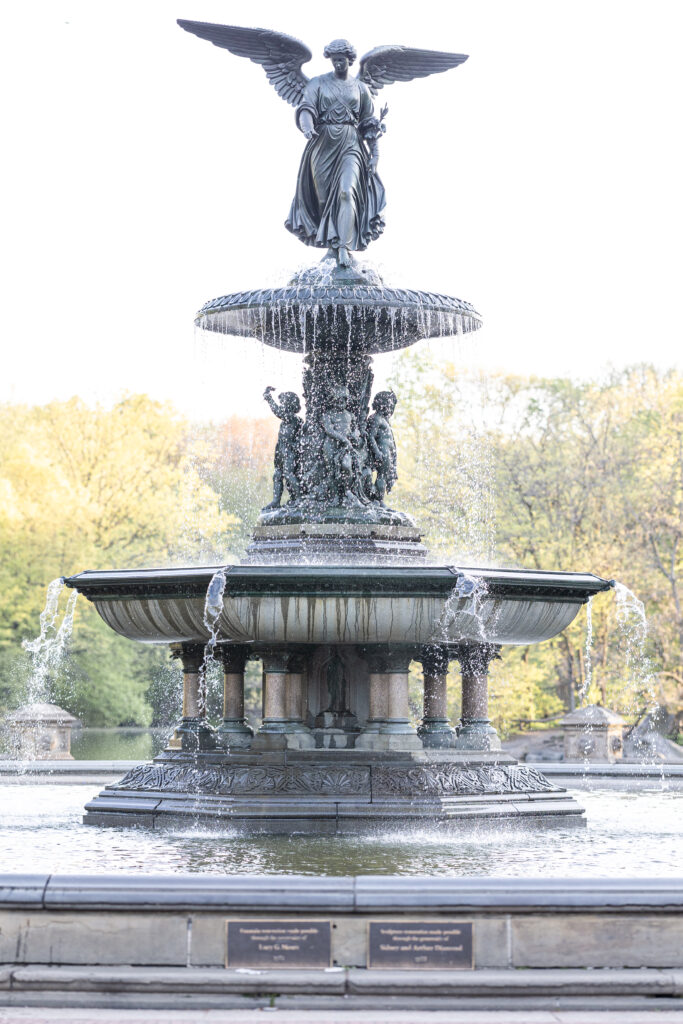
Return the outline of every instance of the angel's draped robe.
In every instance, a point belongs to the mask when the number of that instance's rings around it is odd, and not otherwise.
[[[285,226],[307,245],[336,248],[342,244],[353,250],[362,250],[384,230],[384,221],[381,215],[385,205],[384,188],[377,174],[370,171],[368,151],[363,141],[365,134],[376,130],[371,94],[364,83],[353,77],[341,81],[333,72],[313,78],[308,82],[296,114],[298,123],[302,112],[307,109],[313,116],[317,135],[308,141],[302,157],[295,196]],[[354,214],[350,237],[340,238],[340,202],[345,192]]]

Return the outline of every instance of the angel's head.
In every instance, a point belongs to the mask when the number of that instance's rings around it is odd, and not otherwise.
[[[355,49],[347,39],[335,39],[325,47],[324,56],[331,59],[336,74],[344,76],[352,63],[356,60],[357,54]]]

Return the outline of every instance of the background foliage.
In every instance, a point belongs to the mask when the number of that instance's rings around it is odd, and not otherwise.
[[[683,697],[683,377],[640,366],[589,381],[470,375],[420,352],[402,355],[393,385],[400,399],[393,423],[399,448],[399,480],[390,503],[415,515],[435,559],[458,565],[490,564],[590,571],[619,580],[644,602],[650,623],[644,658],[637,607],[627,593],[599,596],[591,603],[593,642],[587,649],[585,614],[560,637],[543,645],[508,650],[492,669],[492,708],[497,726],[505,732],[521,723],[551,718],[586,695],[633,717],[656,699],[679,711]],[[132,395],[110,408],[90,407],[79,399],[32,408],[10,404],[0,408],[0,710],[26,700],[29,672],[21,640],[35,636],[49,580],[84,569],[229,562],[241,558],[258,511],[269,500],[276,422],[233,417],[215,425],[190,425],[169,406]],[[93,725],[144,724],[174,720],[178,710],[178,668],[169,664],[166,652],[126,641],[108,630],[85,600],[79,600],[70,652],[63,671],[51,681],[50,697]],[[259,682],[255,675],[248,692],[257,703]],[[415,676],[412,696],[419,712],[419,679]],[[457,685],[451,685],[453,715],[457,718]]]

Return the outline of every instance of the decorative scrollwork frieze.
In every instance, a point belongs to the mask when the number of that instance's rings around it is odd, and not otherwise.
[[[125,790],[207,794],[232,796],[280,794],[284,795],[311,794],[326,796],[355,796],[369,793],[369,770],[365,768],[324,767],[228,766],[208,766],[148,764],[135,767],[112,788]]]
[[[559,791],[557,787],[547,780],[537,769],[527,766],[483,766],[431,765],[406,768],[390,766],[373,767],[372,777],[373,795],[386,795],[412,797],[425,796],[450,796],[490,795],[510,793],[530,793]]]

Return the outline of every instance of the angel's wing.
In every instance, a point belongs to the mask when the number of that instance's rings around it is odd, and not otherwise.
[[[293,37],[275,31],[191,21],[178,19],[178,23],[181,28],[211,42],[217,46],[262,65],[270,82],[281,97],[294,106],[300,103],[308,78],[302,71],[302,65],[312,59],[312,53],[302,42]]]
[[[383,86],[399,81],[409,81],[415,78],[425,77],[454,68],[468,59],[468,55],[450,53],[418,49],[396,45],[383,45],[375,48],[362,57],[357,77],[367,85],[374,97]]]

